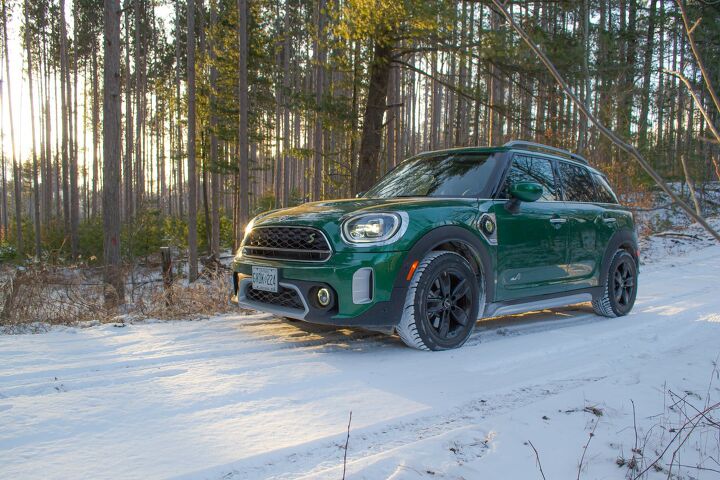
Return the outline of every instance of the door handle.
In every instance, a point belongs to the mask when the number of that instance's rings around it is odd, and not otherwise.
[[[563,224],[567,222],[567,219],[563,218],[552,218],[548,221],[554,225],[559,225]]]
[[[613,224],[617,222],[617,219],[612,217],[608,217],[610,218],[603,218],[603,222],[606,224]]]

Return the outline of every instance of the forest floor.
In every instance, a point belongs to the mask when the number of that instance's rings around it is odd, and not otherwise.
[[[639,295],[634,311],[628,317],[611,319],[594,316],[589,304],[482,321],[461,350],[429,353],[410,350],[396,338],[358,330],[336,329],[284,322],[268,315],[226,315],[203,320],[98,325],[89,328],[53,327],[46,334],[0,335],[0,478],[113,478],[261,479],[342,478],[349,417],[352,410],[346,469],[347,479],[506,479],[631,478],[650,468],[642,478],[668,478],[668,468],[685,478],[718,479],[719,429],[695,413],[709,407],[708,419],[720,397],[717,361],[720,350],[720,248],[694,226],[644,240]],[[668,444],[670,448],[653,469],[649,467]],[[693,428],[681,428],[688,418],[696,418]]]

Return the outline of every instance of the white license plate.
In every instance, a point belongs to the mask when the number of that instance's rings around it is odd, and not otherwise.
[[[253,289],[278,293],[278,268],[253,266],[252,269],[252,285]]]

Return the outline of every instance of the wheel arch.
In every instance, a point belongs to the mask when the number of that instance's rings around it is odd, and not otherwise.
[[[480,238],[467,229],[459,226],[442,226],[429,231],[415,243],[406,256],[396,278],[395,287],[407,288],[410,282],[407,276],[414,262],[420,261],[431,251],[445,250],[454,252],[464,257],[470,264],[477,277],[482,272],[486,302],[494,301],[494,278],[493,261],[487,248]]]
[[[609,264],[618,250],[623,250],[629,253],[635,261],[638,272],[639,274],[639,251],[636,233],[629,229],[623,229],[615,232],[609,241],[602,259],[599,282],[600,281],[599,285],[604,285],[607,277]]]

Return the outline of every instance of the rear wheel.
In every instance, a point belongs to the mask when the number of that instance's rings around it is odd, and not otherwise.
[[[446,251],[430,252],[420,263],[413,275],[407,294],[402,318],[397,328],[397,332],[404,343],[411,347],[424,350],[443,350],[461,347],[469,337],[478,317],[480,290],[476,276],[466,259],[457,253]]]
[[[607,317],[614,317],[623,316],[629,313],[633,307],[636,299],[638,283],[637,266],[634,258],[627,252],[623,250],[619,250],[614,256],[609,266],[608,273],[606,277],[604,294],[592,302],[593,307],[595,312],[599,315]]]

